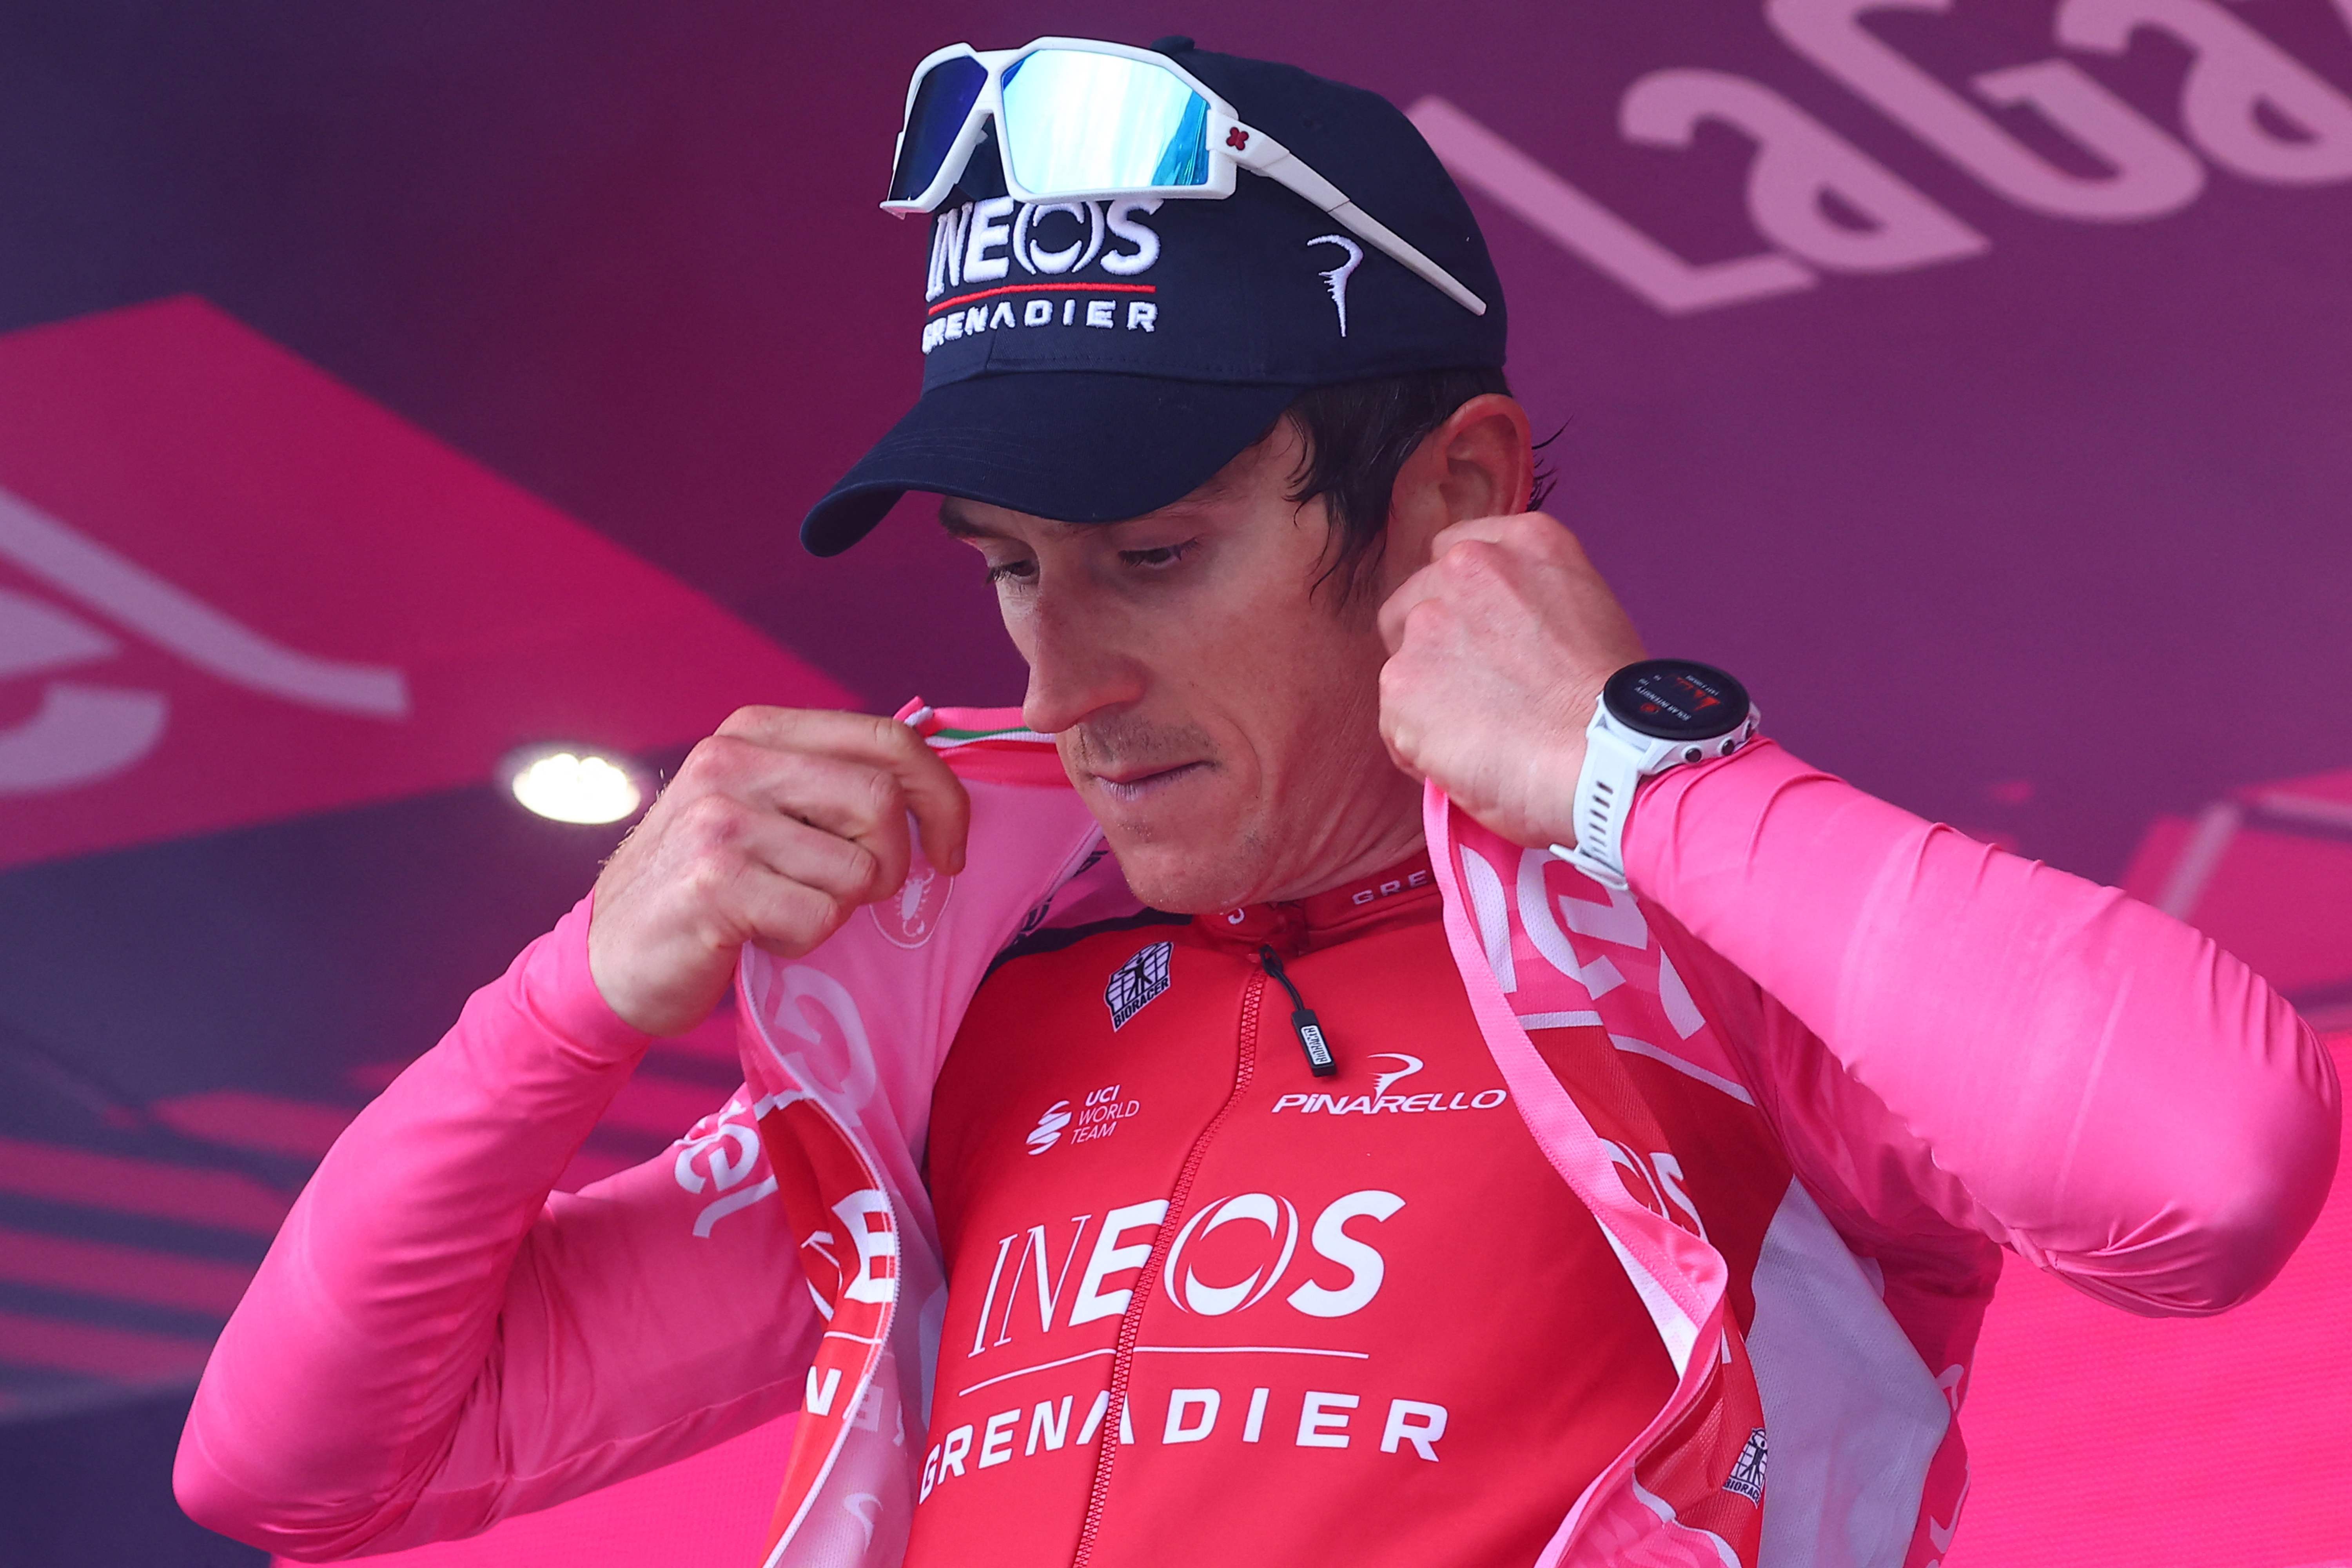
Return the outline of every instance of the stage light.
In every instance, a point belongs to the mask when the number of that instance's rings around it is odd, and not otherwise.
[[[561,822],[591,825],[618,822],[636,813],[646,796],[636,770],[624,758],[586,746],[537,746],[509,754],[499,770],[514,799],[535,815]]]

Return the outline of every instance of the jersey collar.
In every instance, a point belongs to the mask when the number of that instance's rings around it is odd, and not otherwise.
[[[1426,849],[1374,874],[1299,900],[1248,905],[1197,916],[1196,925],[1217,941],[1253,947],[1268,943],[1286,955],[1328,946],[1358,934],[1374,922],[1384,923],[1394,915],[1421,914],[1440,897]]]

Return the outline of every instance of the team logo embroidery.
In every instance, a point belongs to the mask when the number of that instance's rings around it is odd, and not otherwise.
[[[1736,1493],[1760,1506],[1764,1489],[1767,1452],[1766,1432],[1761,1426],[1751,1431],[1723,1489]]]
[[[1347,334],[1347,314],[1346,293],[1349,279],[1363,259],[1363,252],[1355,240],[1340,235],[1331,234],[1307,241],[1309,247],[1329,245],[1339,247],[1345,254],[1345,259],[1333,268],[1318,274],[1324,280],[1336,310],[1339,335],[1344,339]]]
[[[1106,986],[1105,1000],[1111,1016],[1114,1031],[1124,1026],[1139,1011],[1170,987],[1172,943],[1163,941],[1143,949],[1112,973]]]
[[[1041,1154],[1055,1145],[1072,1120],[1066,1100],[1058,1100],[1041,1116],[1037,1124],[1026,1136],[1024,1141],[1032,1156]]]
[[[1024,335],[1034,330],[1097,329],[1156,333],[1160,310],[1154,285],[1136,280],[1150,271],[1160,256],[1160,237],[1145,220],[1161,205],[1159,200],[1123,199],[1024,204],[1001,196],[942,210],[934,219],[921,349],[927,355],[944,343],[1010,331]]]
[[[1005,283],[1019,273],[1045,277],[1079,274],[1097,266],[1113,279],[1131,279],[1149,271],[1160,258],[1160,236],[1144,221],[1162,205],[1156,199],[1025,204],[1002,197],[946,208],[934,218],[926,300],[934,300],[960,289]]]
[[[886,939],[906,950],[919,947],[932,936],[952,891],[953,880],[919,858],[911,867],[898,891],[889,898],[867,906],[875,923]]]

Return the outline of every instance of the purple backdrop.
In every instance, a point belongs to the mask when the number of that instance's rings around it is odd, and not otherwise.
[[[2169,887],[2199,852],[2206,803],[2352,764],[2352,0],[1899,0],[1853,23],[1832,0],[1305,6],[1066,5],[804,9],[744,3],[653,8],[606,0],[161,7],[72,0],[0,15],[0,332],[190,294],[730,610],[793,655],[746,667],[746,701],[806,665],[874,705],[1017,700],[1021,679],[973,561],[912,503],[849,556],[820,563],[791,542],[799,512],[914,395],[925,235],[875,211],[908,66],[936,43],[1191,31],[1207,47],[1290,58],[1410,105],[1470,185],[1511,296],[1516,384],[1548,431],[1559,514],[1584,537],[1653,644],[1740,671],[1798,752],[1902,804],[2096,877],[2120,878],[2153,820]],[[138,843],[93,799],[76,843],[117,847],[0,872],[0,1222],[16,1233],[250,1268],[254,1228],[168,1226],[93,1197],[111,1168],[63,1159],[163,1160],[289,1193],[308,1167],[302,1106],[347,1112],[581,889],[612,837],[524,821],[461,766],[419,784],[205,816],[240,827]],[[137,1300],[102,1285],[104,1254],[53,1250],[0,1270],[0,1534],[38,1563],[247,1562],[176,1522],[159,1489],[181,1383],[90,1374],[9,1325],[52,1324],[203,1346],[220,1308]],[[2352,886],[2330,868],[2297,950],[2297,1000],[2352,1020]],[[674,712],[633,720],[631,743],[656,758],[689,738],[718,698],[706,663]],[[276,1151],[240,1145],[187,1108],[255,1105],[294,1106]],[[582,704],[572,690],[467,742],[530,741]],[[2352,826],[2305,812],[2285,863],[2308,867]],[[44,688],[0,678],[0,732],[26,721]],[[2284,907],[2222,864],[2232,910]]]

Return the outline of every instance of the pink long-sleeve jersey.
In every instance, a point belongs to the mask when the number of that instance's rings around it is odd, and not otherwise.
[[[2334,1071],[2312,1033],[2259,978],[2197,932],[2125,896],[1927,824],[1765,745],[1647,784],[1625,839],[1633,897],[1485,833],[1433,793],[1427,822],[1446,936],[1477,1033],[1539,1159],[1594,1219],[1658,1337],[1672,1397],[1570,1501],[1540,1562],[1927,1563],[1942,1553],[1966,1480],[1955,1417],[2000,1245],[2120,1307],[2154,1313],[2219,1311],[2274,1275],[2318,1211],[2335,1166],[2340,1113]],[[1137,910],[1047,747],[998,715],[914,714],[974,796],[970,869],[951,881],[920,867],[907,890],[793,964],[747,953],[741,978],[747,1087],[659,1159],[572,1195],[551,1188],[646,1044],[604,1006],[587,973],[585,901],[471,1000],[455,1028],[356,1120],[313,1177],[213,1356],[184,1437],[175,1482],[184,1508],[212,1528],[302,1559],[330,1558],[457,1536],[666,1463],[797,1409],[804,1412],[770,1563],[896,1561],[919,1491],[940,1314],[954,1320],[922,1165],[934,1084],[996,955],[1014,939],[1112,921]],[[1751,1114],[1772,1145],[1780,1185],[1758,1194],[1757,1244],[1728,1259],[1656,1181],[1635,1186],[1617,1156],[1683,1137],[1644,1076],[1662,1071]],[[1772,1479],[1759,1536],[1723,1524],[1725,1474],[1759,1476],[1768,1430]]]

